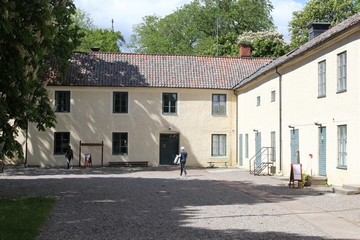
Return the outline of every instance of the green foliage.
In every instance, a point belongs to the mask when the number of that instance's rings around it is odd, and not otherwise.
[[[76,48],[76,51],[90,51],[91,48],[95,47],[99,47],[101,52],[120,52],[121,41],[122,42],[124,42],[124,39],[120,32],[112,32],[111,30],[103,29],[95,29],[93,30],[85,30],[83,31],[84,35],[80,40],[81,41],[80,45]]]
[[[277,57],[281,56],[285,54],[289,51],[290,46],[285,42],[282,35],[274,31],[253,32],[249,31],[251,32],[246,32],[240,35],[237,40],[238,45],[242,44],[246,44],[251,46],[252,52],[252,57]]]
[[[25,240],[29,239],[35,239],[38,235],[40,230],[46,223],[49,215],[55,203],[55,199],[51,198],[43,197],[22,197],[20,198],[0,198],[0,233],[1,231],[0,239],[21,239]]]
[[[78,44],[77,37],[77,28],[71,26],[70,15],[74,14],[75,8],[71,0],[58,1],[52,0],[14,1],[0,0],[0,70],[0,143],[5,142],[3,154],[11,158],[17,153],[18,157],[23,157],[22,147],[16,140],[19,129],[26,129],[28,122],[34,122],[39,130],[45,130],[45,128],[54,126],[56,119],[49,100],[45,85],[50,78],[61,79],[65,74],[67,63],[76,44]]]
[[[359,12],[360,8],[360,0],[341,0],[343,1],[335,0],[312,0],[308,2],[302,11],[293,12],[293,17],[289,24],[289,29],[291,36],[291,46],[295,48],[307,42],[308,40],[308,31],[307,26],[314,22],[330,22],[332,27],[343,21],[349,17]]]
[[[150,53],[185,54],[214,55],[238,55],[238,49],[236,42],[237,36],[245,31],[258,31],[274,29],[273,21],[270,14],[273,8],[269,0],[225,0],[221,1],[213,0],[194,0],[193,2],[186,4],[176,11],[169,15],[163,18],[156,16],[147,16],[143,18],[143,22],[135,26],[133,30],[135,34],[132,37],[129,48],[133,48],[135,52]]]
[[[84,52],[90,51],[91,48],[95,47],[99,47],[102,52],[120,52],[120,47],[125,41],[123,35],[119,32],[114,32],[108,29],[100,29],[95,26],[92,19],[90,18],[89,14],[79,8],[72,17],[75,26],[79,28],[80,40],[80,44],[76,47],[75,51],[86,51]]]

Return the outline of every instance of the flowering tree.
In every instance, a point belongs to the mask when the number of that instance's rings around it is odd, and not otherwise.
[[[15,140],[20,129],[25,130],[29,122],[36,123],[37,129],[43,131],[48,127],[53,127],[56,121],[55,115],[51,107],[46,88],[47,81],[52,78],[60,79],[64,76],[68,61],[74,48],[78,44],[77,37],[77,28],[71,25],[72,21],[70,17],[75,12],[75,7],[71,0],[44,0],[18,1],[0,0],[0,92],[0,144],[4,143],[2,154],[10,158],[16,156],[23,157],[22,145]]]

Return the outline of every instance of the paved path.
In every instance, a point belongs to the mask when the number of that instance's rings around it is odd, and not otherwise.
[[[109,168],[75,169],[71,171],[59,169],[17,168],[5,168],[5,173],[0,174],[0,196],[33,195],[55,196],[57,200],[54,210],[38,239],[242,239],[360,239],[360,195],[350,196],[333,194],[330,188],[320,187],[313,187],[302,189],[291,189],[286,186],[286,181],[270,176],[254,176],[240,169],[188,169],[189,177],[179,177],[179,169],[171,167],[153,168]]]

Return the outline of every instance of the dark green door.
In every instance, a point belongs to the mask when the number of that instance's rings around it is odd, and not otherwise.
[[[179,134],[160,134],[160,165],[169,165],[173,164],[173,161],[175,157],[179,152]]]

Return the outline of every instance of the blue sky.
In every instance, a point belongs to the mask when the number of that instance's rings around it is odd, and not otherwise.
[[[126,41],[128,42],[132,33],[132,26],[142,22],[142,18],[147,15],[157,15],[163,17],[179,8],[183,5],[192,1],[193,0],[74,0],[76,7],[86,11],[94,21],[95,25],[100,28],[111,28],[111,20],[114,19],[114,27],[115,31],[120,31],[124,36]],[[288,24],[292,17],[292,12],[295,11],[302,10],[306,3],[311,0],[271,0],[274,7],[272,14],[278,32],[284,35],[284,40],[289,41]]]

